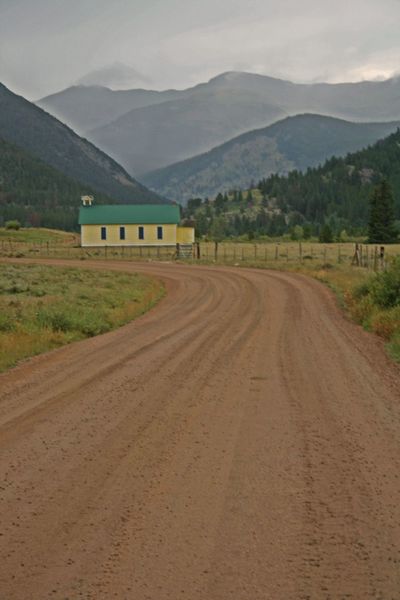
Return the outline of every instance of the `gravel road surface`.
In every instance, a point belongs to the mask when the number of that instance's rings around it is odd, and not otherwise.
[[[187,266],[181,265],[56,261],[60,264],[148,273],[163,279],[169,292],[156,308],[124,328],[32,359],[0,376],[0,600],[113,600],[345,600],[398,600],[400,596],[400,370],[385,357],[382,342],[342,317],[329,290],[316,282],[300,275],[249,269]]]

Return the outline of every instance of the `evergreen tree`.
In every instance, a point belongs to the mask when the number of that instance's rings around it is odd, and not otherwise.
[[[333,241],[333,234],[331,228],[326,222],[322,227],[320,232],[319,239],[320,243],[332,243]]]
[[[220,193],[219,192],[215,199],[214,204],[216,212],[217,216],[218,215],[222,212],[224,205],[224,198],[222,194]]]
[[[398,233],[396,230],[395,221],[394,202],[392,190],[388,182],[384,179],[374,190],[371,196],[370,203],[369,231],[369,243],[385,244],[386,243],[395,243],[398,238]]]
[[[306,223],[303,227],[303,236],[305,240],[309,240],[312,235],[312,228],[310,224]]]
[[[210,228],[210,234],[213,241],[218,242],[222,241],[224,239],[226,231],[226,222],[222,216],[217,216],[213,221]]]
[[[208,230],[208,220],[204,213],[199,211],[196,215],[195,224],[195,230],[198,237],[200,237],[206,234]]]

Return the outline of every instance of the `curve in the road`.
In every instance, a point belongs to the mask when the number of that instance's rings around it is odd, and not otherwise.
[[[155,309],[119,330],[35,358],[0,376],[0,418],[1,522],[0,598],[8,600],[56,598],[184,600],[396,599],[400,597],[400,419],[399,369],[386,359],[380,341],[344,319],[327,288],[303,276],[257,270],[172,265],[86,262],[84,267],[145,272],[164,279],[169,293]]]

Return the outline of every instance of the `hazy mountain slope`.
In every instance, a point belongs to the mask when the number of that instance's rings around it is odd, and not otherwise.
[[[88,134],[90,138],[122,164],[128,171],[138,175],[175,162],[208,149],[233,136],[265,123],[272,122],[284,117],[285,113],[278,107],[244,90],[232,95],[229,90],[217,90],[213,93],[197,93],[185,98],[167,102],[153,106],[133,110],[107,126],[94,130]]]
[[[380,82],[367,82],[343,84],[297,84],[269,77],[247,73],[229,72],[214,78],[207,82],[182,91],[155,92],[142,90],[119,92],[106,91],[102,88],[73,88],[44,99],[41,104],[72,126],[86,131],[88,137],[127,168],[135,176],[160,168],[209,150],[237,135],[256,128],[265,127],[284,117],[304,113],[317,113],[353,121],[387,121],[400,119],[400,78]]]
[[[39,100],[36,104],[81,134],[98,127],[107,124],[133,109],[156,104],[180,97],[182,92],[172,90],[161,92],[140,89],[115,91],[102,86],[91,86],[77,85]]]
[[[4,139],[17,145],[21,148],[34,154],[46,163],[59,170],[66,175],[102,193],[110,196],[121,202],[129,203],[142,202],[156,202],[160,200],[156,194],[148,190],[128,175],[121,166],[85,139],[81,138],[70,129],[38,107],[21,97],[14,94],[0,83],[0,136]]]
[[[67,230],[76,229],[81,195],[94,193],[93,189],[77,182],[15,145],[0,138],[0,223],[12,219],[17,219],[23,224],[38,226],[52,227]],[[96,203],[113,203],[112,199],[96,191]]]
[[[307,85],[295,84],[267,77],[242,73],[227,73],[185,92],[182,98],[153,106],[132,110],[106,126],[95,129],[88,134],[91,139],[125,166],[129,172],[138,175],[196,155],[251,129],[266,126],[286,116],[307,112],[313,112],[353,120],[400,120],[400,80],[333,85],[323,84]]]
[[[377,141],[395,130],[400,122],[380,123],[353,123],[329,117],[314,115],[299,115],[285,119],[265,128],[243,134],[204,154],[148,174],[143,177],[143,182],[157,192],[181,202],[193,197],[215,196],[219,192],[235,188],[247,188],[253,182],[274,173],[284,174],[294,169],[302,170],[316,165],[333,155],[339,156],[357,150]]]
[[[201,90],[205,91],[228,90],[232,93],[245,90],[253,95],[257,95],[280,107],[291,115],[301,113],[319,113],[355,121],[388,120],[400,120],[400,77],[384,81],[380,81],[336,84],[317,83],[313,84],[296,84],[286,81],[265,76],[247,73],[230,72],[221,75],[193,89],[196,93]]]

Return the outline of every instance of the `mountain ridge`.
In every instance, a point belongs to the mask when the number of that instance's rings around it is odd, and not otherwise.
[[[122,101],[118,91],[108,92],[108,99],[96,113],[95,101],[86,101],[83,96],[91,94],[74,89],[75,97],[69,100],[64,117],[73,127],[75,121],[81,128],[85,121],[85,133],[88,138],[117,160],[134,176],[139,176],[207,151],[247,131],[267,126],[285,117],[303,113],[315,113],[351,121],[388,121],[400,119],[400,79],[395,78],[384,81],[364,81],[353,83],[295,83],[277,78],[238,71],[231,71],[216,76],[204,83],[182,90],[162,91],[128,90]],[[46,110],[57,111],[68,93],[64,92],[46,98]],[[97,89],[91,92],[93,98],[100,96],[105,94]]]
[[[88,186],[121,202],[132,203],[139,201],[148,201],[157,202],[161,199],[154,193],[148,190],[134,179],[114,160],[87,140],[80,137],[70,128],[62,123],[39,107],[16,94],[0,83],[0,136],[4,139],[33,154],[42,161],[82,184]]]
[[[235,188],[248,188],[254,182],[273,173],[286,174],[295,169],[302,170],[315,166],[331,156],[340,156],[359,149],[384,137],[393,131],[400,125],[400,121],[385,123],[355,123],[321,115],[305,114],[286,118],[265,128],[253,130],[240,135],[208,152],[145,175],[142,179],[145,184],[158,192],[184,203],[190,198],[197,197],[215,196],[219,192],[225,192]]]

